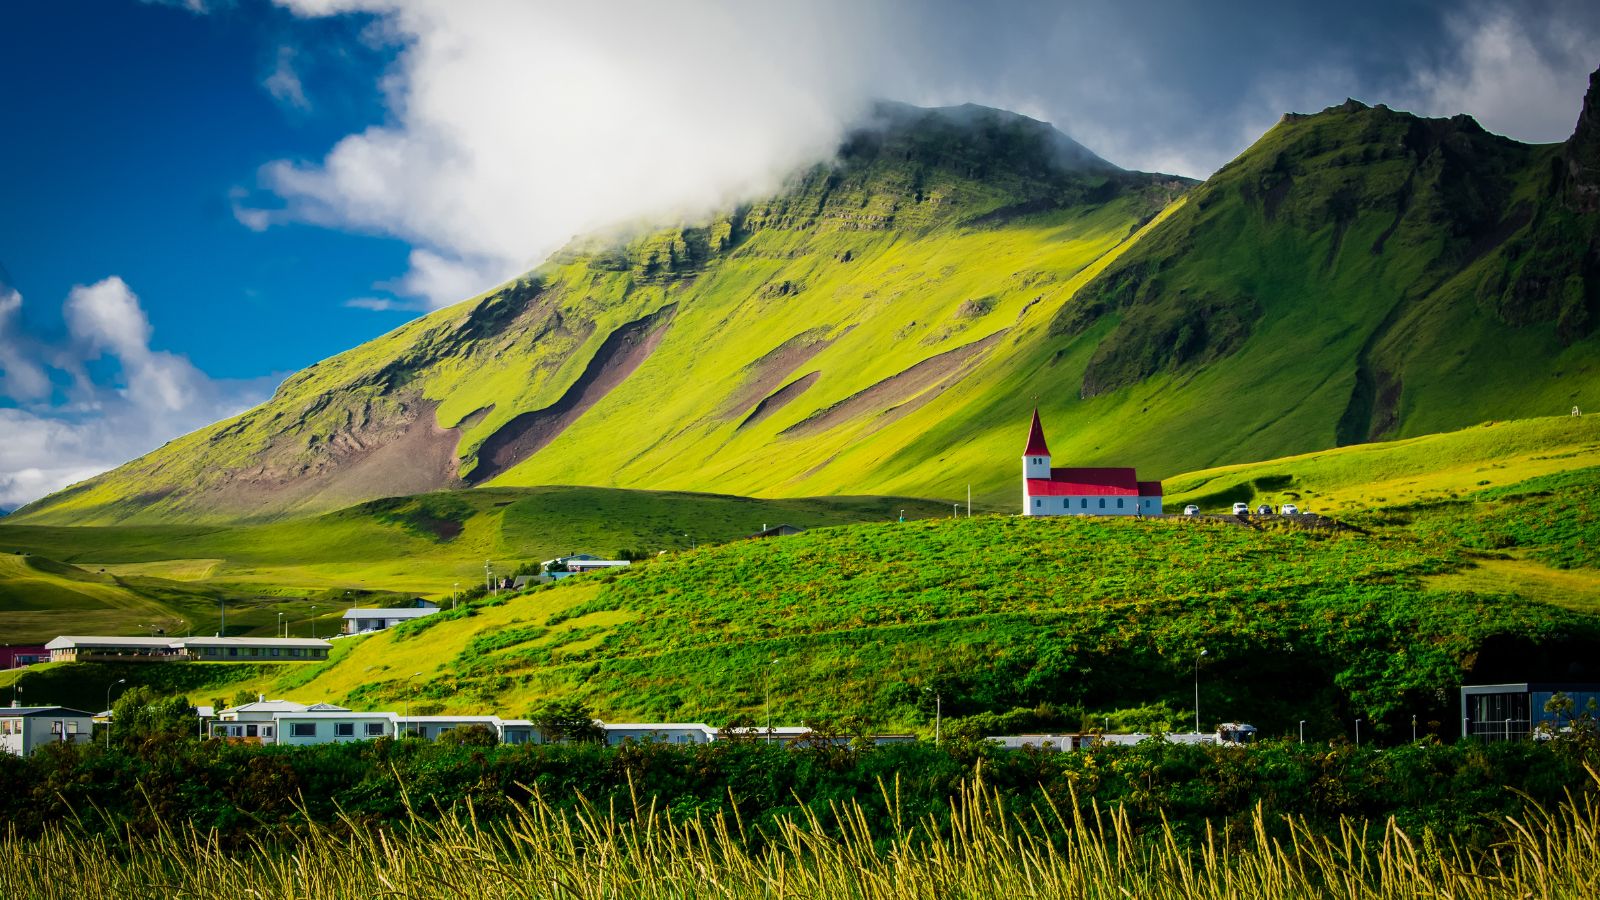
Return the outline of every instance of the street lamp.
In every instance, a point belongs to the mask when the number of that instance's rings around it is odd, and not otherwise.
[[[1411,717],[1412,735],[1412,740],[1414,743],[1417,739],[1417,716],[1413,713]]]
[[[1360,725],[1362,720],[1359,718],[1355,718],[1355,744],[1358,748],[1360,745]]]
[[[1194,661],[1194,697],[1195,719],[1195,733],[1200,734],[1200,728],[1199,693],[1198,690],[1198,664],[1201,658],[1209,654],[1206,649],[1201,649]]]
[[[287,633],[284,624],[284,613],[280,611],[277,613],[278,623],[278,631],[281,636],[287,638]]]
[[[410,725],[410,703],[412,690],[411,679],[418,677],[423,673],[417,672],[408,676],[405,680],[405,717],[408,721],[408,725]]]
[[[1307,722],[1304,720],[1299,720],[1299,743],[1304,745],[1304,726]]]
[[[220,613],[220,621],[218,637],[225,637],[226,629],[226,621],[225,598],[221,597],[218,598]]]
[[[936,723],[935,740],[936,746],[940,746],[941,738],[942,698],[940,691],[930,688],[924,688],[924,693],[932,693],[936,701]]]
[[[108,750],[110,746],[110,739],[111,723],[114,717],[110,715],[111,709],[111,693],[117,684],[125,684],[126,678],[115,681],[108,685],[106,692],[106,708],[108,715],[105,736],[105,745]]]
[[[453,584],[452,601],[452,609],[456,609],[459,603],[460,583],[457,582]]]
[[[771,709],[770,698],[770,681],[771,667],[776,665],[778,661],[775,657],[770,662],[768,667],[763,670],[764,680],[765,706],[766,732],[767,741],[770,745],[772,739]]]

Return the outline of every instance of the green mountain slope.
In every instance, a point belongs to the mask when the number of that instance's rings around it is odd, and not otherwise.
[[[478,485],[576,484],[782,496],[870,493],[977,499],[1000,506],[1016,502],[1016,460],[1030,406],[1041,406],[1059,464],[1131,464],[1154,476],[1563,410],[1596,395],[1600,273],[1593,92],[1571,143],[1528,147],[1481,131],[1470,119],[1430,120],[1352,103],[1312,116],[1289,116],[1237,160],[1183,198],[1183,181],[1114,169],[1039,122],[982,108],[924,111],[892,106],[842,146],[837,160],[799,175],[782,194],[712,221],[621,241],[581,240],[517,283],[430,316],[292,377],[269,403],[17,512],[19,522],[216,521],[318,512],[381,496]]]

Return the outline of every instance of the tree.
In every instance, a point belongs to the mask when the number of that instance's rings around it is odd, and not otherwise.
[[[472,724],[447,730],[438,736],[437,741],[440,745],[463,747],[492,747],[498,743],[498,736],[494,730],[483,724]]]
[[[604,730],[594,718],[592,709],[578,699],[548,701],[531,715],[530,720],[549,742],[598,743],[603,739]]]
[[[160,698],[149,686],[139,685],[120,695],[112,707],[111,739],[125,746],[136,746],[154,741],[159,742],[196,737],[197,721],[195,708],[183,697]]]

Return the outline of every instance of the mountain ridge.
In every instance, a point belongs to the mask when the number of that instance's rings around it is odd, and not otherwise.
[[[1355,102],[1285,119],[1205,183],[1120,170],[1035,119],[979,108],[878,107],[884,127],[854,131],[833,161],[798,173],[783,193],[729,210],[703,225],[666,228],[616,246],[579,238],[530,275],[293,375],[268,404],[18,511],[19,521],[79,522],[280,518],[388,495],[474,484],[572,483],[785,496],[831,493],[958,494],[968,485],[991,503],[1015,493],[1010,464],[1028,406],[1040,404],[1064,460],[1130,463],[1164,474],[1562,409],[1596,390],[1597,220],[1587,204],[1596,92],[1592,91],[1571,142],[1533,147],[1488,134],[1467,116],[1432,120]]]

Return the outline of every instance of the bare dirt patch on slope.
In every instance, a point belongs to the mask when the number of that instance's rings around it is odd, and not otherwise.
[[[465,480],[475,485],[494,478],[530,457],[553,441],[596,403],[625,380],[650,356],[664,336],[675,307],[668,306],[650,315],[619,327],[607,337],[578,378],[557,401],[543,409],[517,415],[484,441],[478,451],[478,463]]]
[[[987,350],[998,342],[1008,331],[1003,329],[977,341],[937,354],[815,413],[781,432],[785,436],[801,437],[822,432],[849,421],[875,413],[891,413],[897,418],[929,402],[955,381]]]
[[[782,408],[810,387],[822,373],[814,370],[787,384],[762,399],[744,420],[737,426],[736,431],[740,431],[763,420]]]
[[[353,416],[349,428],[320,439],[314,438],[311,456],[302,448],[269,448],[263,464],[229,472],[221,482],[196,494],[196,501],[208,507],[237,510],[248,518],[271,518],[293,511],[322,511],[379,497],[421,493],[462,486],[456,455],[461,430],[438,426],[436,401],[408,397],[381,411],[375,409]]]
[[[833,337],[824,337],[830,326],[822,326],[797,334],[746,366],[747,380],[726,400],[716,417],[725,422],[746,415],[745,419],[739,426],[740,430],[751,422],[757,410],[751,408],[772,399],[783,383],[790,374],[854,329],[852,324]]]

